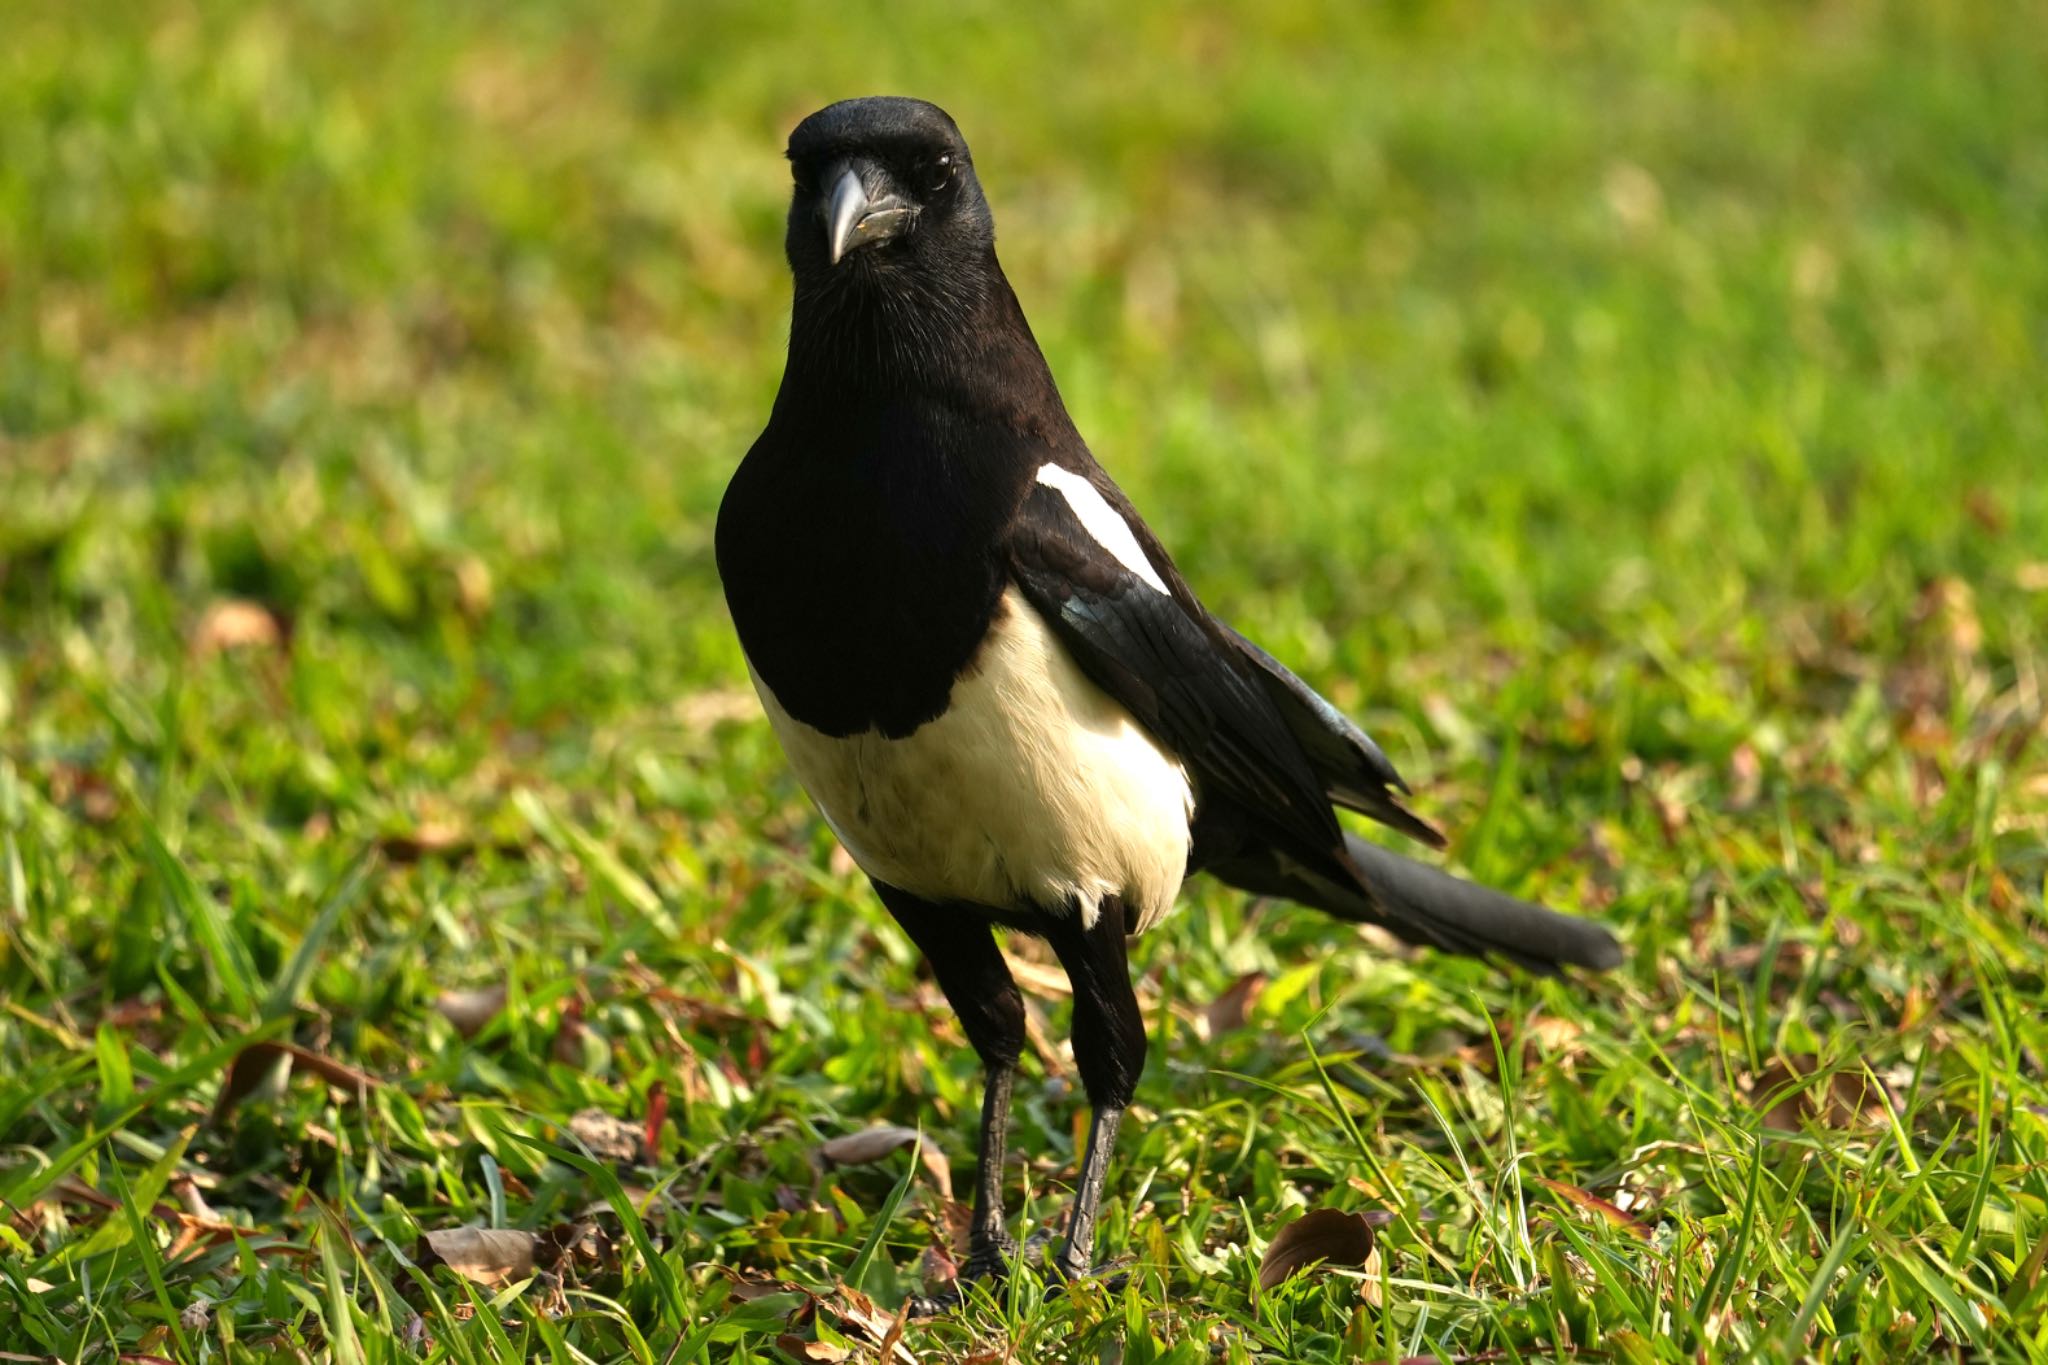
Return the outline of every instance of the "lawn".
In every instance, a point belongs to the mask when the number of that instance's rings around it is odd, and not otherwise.
[[[0,101],[0,1360],[907,1361],[2048,1359],[2048,79],[2048,16],[2034,3],[1379,3],[1113,7],[958,4],[106,4],[7,6]],[[1612,923],[1631,955],[1612,976],[1551,982],[1391,946],[1352,928],[1200,882],[1133,954],[1155,1044],[1107,1194],[1098,1246],[1131,1276],[1054,1297],[1029,1273],[955,1318],[895,1328],[894,1307],[947,1269],[980,1096],[975,1058],[915,957],[793,783],[748,690],[709,548],[716,500],[775,392],[786,330],[781,140],[809,109],[875,90],[927,95],[960,119],[995,207],[1004,260],[1080,425],[1213,606],[1325,690],[1380,738],[1471,874]],[[1048,954],[1012,941],[1036,1014],[1009,1187],[1019,1233],[1056,1229],[1084,1118]],[[1378,1251],[1261,1290],[1259,1263],[1281,1228],[1315,1208],[1369,1213]]]

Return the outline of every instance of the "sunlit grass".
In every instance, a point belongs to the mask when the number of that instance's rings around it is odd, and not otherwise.
[[[968,1189],[979,1079],[958,1025],[792,783],[748,693],[710,561],[711,512],[774,391],[785,327],[780,139],[827,98],[889,89],[937,98],[973,140],[1010,271],[1081,426],[1211,602],[1369,725],[1477,875],[1613,922],[1632,960],[1603,981],[1543,982],[1389,948],[1312,915],[1201,886],[1134,954],[1155,1046],[1106,1200],[1100,1247],[1134,1273],[1055,1298],[1032,1276],[900,1341],[921,1356],[1152,1360],[1390,1358],[2035,1358],[2048,1352],[2043,886],[2048,860],[2041,665],[2047,610],[2048,27],[2004,5],[1259,5],[1255,10],[663,7],[631,1],[598,9],[219,5],[8,14],[0,83],[0,1350],[51,1358],[662,1361],[867,1351],[949,1236],[934,1174],[907,1155],[831,1170],[818,1147],[875,1122],[925,1129]],[[1022,943],[1040,1030],[1018,1097],[1018,1234],[1057,1227],[1081,1116],[1055,971]],[[1385,1211],[1379,1262],[1256,1291],[1260,1254],[1287,1221],[1320,1205]],[[423,1265],[420,1233],[467,1226],[535,1233],[534,1270],[489,1284]],[[1206,1013],[1236,983],[1244,1024]]]

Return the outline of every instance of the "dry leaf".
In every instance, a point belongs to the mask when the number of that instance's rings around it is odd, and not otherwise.
[[[1597,1215],[1611,1225],[1642,1241],[1649,1242],[1651,1235],[1650,1229],[1612,1203],[1580,1187],[1563,1182],[1537,1177],[1535,1182],[1567,1202]]]
[[[1763,772],[1761,760],[1754,746],[1746,741],[1739,744],[1730,756],[1730,785],[1729,804],[1731,809],[1740,811],[1752,808],[1760,797]]]
[[[508,993],[507,986],[500,984],[480,989],[442,992],[436,999],[435,1007],[465,1039],[473,1037],[504,1009]]]
[[[1375,1309],[1383,1307],[1382,1254],[1380,1247],[1376,1243],[1360,1268],[1363,1276],[1359,1291],[1361,1299]]]
[[[566,1004],[551,1044],[551,1054],[556,1061],[564,1066],[581,1069],[589,1067],[593,1053],[604,1049],[604,1036],[584,1021],[584,1006],[581,1000],[571,999]]]
[[[467,1280],[495,1289],[533,1276],[540,1239],[529,1231],[509,1229],[464,1228],[422,1232],[413,1258],[424,1270],[438,1264],[447,1265]]]
[[[481,617],[490,609],[493,593],[493,581],[489,566],[477,556],[465,555],[457,561],[454,567],[457,606],[464,615],[473,620]]]
[[[1064,971],[1058,967],[1044,964],[1022,956],[1009,955],[1009,964],[1013,978],[1022,989],[1042,997],[1059,998],[1071,995],[1072,987]]]
[[[832,1314],[841,1330],[877,1347],[879,1359],[904,1361],[911,1365],[917,1365],[916,1358],[900,1341],[902,1326],[907,1317],[907,1308],[895,1315],[882,1312],[865,1294],[842,1283],[831,1297],[818,1299],[818,1307]]]
[[[319,1076],[354,1100],[361,1101],[381,1083],[367,1073],[305,1047],[281,1042],[257,1042],[241,1050],[230,1064],[208,1122],[222,1123],[259,1083],[272,1065],[285,1058],[288,1066]]]
[[[1915,614],[1921,621],[1933,624],[1945,638],[1945,642],[1954,654],[1965,657],[1974,656],[1981,648],[1983,635],[1972,588],[1961,578],[1945,575],[1930,582],[1921,592],[1915,604]]]
[[[1572,1020],[1556,1016],[1540,1015],[1527,1021],[1522,1031],[1523,1039],[1544,1054],[1553,1055],[1575,1050],[1584,1032],[1582,1026]]]
[[[658,1163],[659,1141],[660,1131],[666,1120],[668,1109],[668,1099],[664,1082],[658,1079],[649,1087],[648,1106],[641,1135],[642,1149],[642,1159],[650,1166]]]
[[[568,1130],[598,1158],[617,1163],[631,1163],[640,1156],[642,1148],[642,1132],[639,1126],[594,1108],[586,1108],[576,1113],[569,1121]]]
[[[268,648],[277,646],[284,636],[279,620],[269,609],[258,603],[237,599],[224,599],[208,606],[192,633],[190,643],[194,654],[206,655],[232,649],[253,647]]]
[[[837,1365],[851,1358],[852,1353],[849,1349],[813,1339],[806,1339],[786,1332],[777,1338],[777,1347],[797,1360],[807,1362],[820,1362],[824,1365]]]
[[[1213,1038],[1244,1027],[1250,1010],[1264,990],[1268,980],[1267,974],[1260,970],[1242,974],[1201,1012],[1205,1038]]]
[[[762,716],[760,703],[754,692],[735,689],[713,689],[686,695],[675,702],[673,708],[676,719],[685,729],[696,732],[707,732],[721,725],[754,720]]]
[[[1314,1210],[1283,1227],[1271,1241],[1257,1271],[1260,1291],[1269,1291],[1313,1263],[1363,1268],[1375,1250],[1375,1235],[1366,1214],[1325,1208]]]
[[[1889,1098],[1883,1086],[1860,1069],[1841,1069],[1823,1077],[1818,1074],[1816,1061],[1811,1055],[1773,1062],[1752,1084],[1752,1096],[1756,1103],[1767,1106],[1762,1120],[1766,1127],[1797,1132],[1810,1120],[1831,1128],[1854,1130],[1882,1124],[1890,1117]]]
[[[758,1299],[784,1293],[794,1293],[808,1296],[810,1292],[793,1283],[780,1280],[762,1280],[749,1278],[733,1268],[715,1265],[710,1267],[728,1278],[730,1295],[738,1302],[751,1302]]]
[[[949,1161],[933,1142],[914,1129],[898,1126],[882,1125],[832,1139],[820,1145],[816,1152],[827,1167],[871,1164],[907,1146],[917,1145],[920,1157],[943,1198],[952,1199],[952,1186]]]

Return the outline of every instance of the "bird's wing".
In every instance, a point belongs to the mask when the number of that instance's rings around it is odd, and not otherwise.
[[[1124,706],[1149,733],[1191,770],[1205,800],[1220,796],[1285,840],[1299,854],[1345,870],[1342,835],[1322,783],[1252,662],[1210,620],[1159,552],[1148,552],[1120,494],[1111,499],[1086,476],[1047,465],[1022,501],[1004,543],[1011,571],[1024,596],[1043,614],[1086,675]]]
[[[1399,798],[1410,789],[1377,744],[1334,706],[1256,644],[1221,622],[1216,624],[1234,646],[1256,666],[1260,683],[1305,753],[1328,798],[1439,849],[1447,844],[1442,833],[1402,805]]]

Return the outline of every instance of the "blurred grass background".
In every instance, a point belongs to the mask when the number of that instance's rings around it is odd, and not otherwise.
[[[1177,1237],[1144,1316],[1085,1318],[1090,1332],[1189,1344],[1212,1309],[1248,1333],[1279,1329],[1211,1283],[1286,1210],[1435,1159],[1446,1136],[1415,1096],[1473,1092],[1472,1142],[1566,1149],[1558,1176],[1616,1193],[1660,1137],[1699,1149],[1641,1210],[1661,1240],[1613,1264],[1575,1244],[1595,1307],[1578,1340],[1626,1330],[1654,1354],[1733,1340],[1765,1353],[1816,1284],[1803,1342],[1870,1245],[1829,1263],[1842,1208],[1937,1211],[1925,1274],[1872,1269],[1852,1289],[1869,1349],[1919,1350],[2041,1318],[2021,1265],[2048,1217],[2038,1170],[2045,832],[2039,660],[2048,617],[2048,17],[2038,5],[1873,3],[1053,5],[623,4],[7,5],[0,48],[0,817],[10,878],[0,905],[0,1127],[20,1265],[0,1270],[30,1351],[198,1348],[167,1321],[173,1288],[223,1303],[218,1317],[347,1357],[336,1315],[390,1327],[405,1305],[292,1300],[227,1247],[151,1286],[148,1247],[47,1201],[56,1180],[160,1159],[220,1077],[179,1071],[266,1019],[391,1081],[371,1118],[294,1089],[276,1118],[203,1128],[190,1151],[238,1218],[313,1254],[303,1186],[391,1241],[478,1214],[480,1150],[539,1181],[545,1171],[492,1125],[551,1124],[587,1104],[639,1116],[655,1083],[683,1096],[661,1154],[770,1191],[835,1124],[926,1118],[967,1153],[974,1073],[942,1017],[901,1011],[912,965],[791,784],[749,700],[709,554],[717,495],[768,409],[786,334],[781,141],[803,113],[852,93],[917,93],[950,109],[973,144],[1009,271],[1079,423],[1210,602],[1369,723],[1481,875],[1611,916],[1636,950],[1624,982],[1579,992],[1376,953],[1303,916],[1260,920],[1211,890],[1141,954],[1164,997],[1198,1003],[1241,973],[1314,969],[1255,1015],[1260,1036],[1152,1063],[1154,1124],[1125,1149],[1126,1251],[1148,1251],[1134,1209],[1149,1196]],[[1808,1054],[1912,1077],[1898,1157],[1821,1142],[1771,1190],[1810,1220],[1756,1284],[1699,1283],[1682,1247],[1738,1248],[1757,1076]],[[1389,1351],[1554,1345],[1572,1273],[1552,1274],[1532,1231],[1432,1166],[1446,1263],[1400,1252],[1398,1274],[1463,1289],[1398,1291],[1367,1326]],[[1333,1149],[1302,1101],[1250,1099],[1216,1067],[1296,1084],[1312,1019],[1327,1051],[1369,1034],[1410,1058],[1447,1030],[1483,1040],[1487,1020],[1561,1017],[1594,1043],[1529,1066],[1524,1109],[1485,1066],[1357,1084],[1375,1154]],[[675,1267],[719,1259],[830,1281],[861,1227],[765,1253],[747,1193],[726,1190],[728,1219],[653,1218]],[[737,1004],[782,1032],[769,1074],[665,999],[651,981]],[[443,986],[512,982],[513,1015],[483,1063],[431,1009]],[[1303,1332],[1355,1330],[1355,1285],[1288,1303]],[[1204,1183],[1206,1127],[1243,1108],[1232,1174]],[[597,1359],[633,1349],[601,1311],[570,1335]],[[717,1281],[684,1276],[689,1322],[718,1321]],[[1068,1142],[1068,1106],[1051,1104],[1026,1142]],[[361,848],[378,858],[345,905],[329,895]],[[360,1276],[396,1276],[395,1257],[359,1235]],[[772,1352],[761,1330],[731,1330],[719,1350]],[[425,1310],[445,1344],[485,1327]],[[301,1149],[341,1122],[344,1154]],[[628,1275],[623,1318],[655,1312]]]

